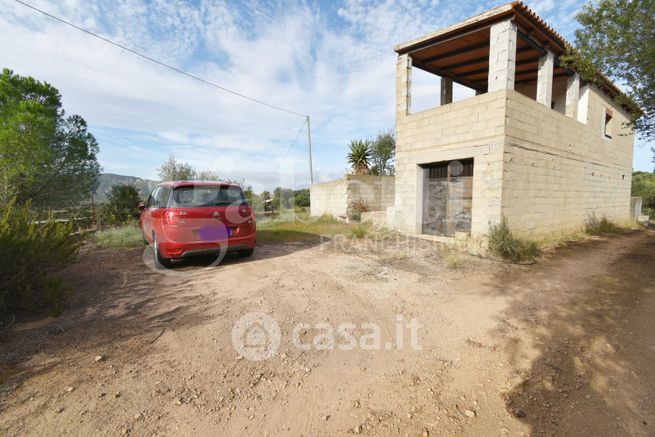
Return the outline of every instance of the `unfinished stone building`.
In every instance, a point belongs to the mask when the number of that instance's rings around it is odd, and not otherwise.
[[[630,195],[633,149],[633,132],[623,124],[629,120],[630,109],[616,102],[622,91],[605,78],[598,84],[584,82],[576,71],[564,67],[559,59],[569,44],[521,2],[513,2],[449,27],[397,46],[396,113],[397,146],[395,192],[395,205],[387,209],[387,224],[407,233],[452,237],[457,235],[486,236],[490,224],[505,216],[516,234],[537,238],[546,234],[580,229],[588,221],[605,217],[618,223],[630,220]],[[411,72],[414,67],[441,77],[440,106],[419,112],[412,112]],[[453,101],[453,82],[474,91],[462,101]]]

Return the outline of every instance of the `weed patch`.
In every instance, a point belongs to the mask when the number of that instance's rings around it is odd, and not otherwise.
[[[103,248],[131,248],[138,247],[143,245],[143,238],[140,228],[134,224],[117,227],[109,228],[97,231],[92,238],[92,242],[97,246]]]
[[[533,261],[538,253],[538,245],[534,242],[523,240],[515,237],[512,232],[508,222],[503,216],[499,224],[490,224],[489,235],[489,239],[488,248],[491,254],[514,262]]]

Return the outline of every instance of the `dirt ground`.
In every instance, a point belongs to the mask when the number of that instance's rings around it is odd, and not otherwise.
[[[655,436],[655,231],[636,231],[628,234],[573,243],[541,257],[538,263],[527,267],[453,255],[426,241],[400,238],[381,242],[363,240],[270,244],[259,248],[251,259],[228,259],[219,266],[206,269],[206,259],[177,267],[175,275],[163,275],[145,266],[141,250],[88,250],[64,275],[77,291],[68,303],[65,313],[57,319],[18,321],[0,333],[0,435],[128,434],[139,435],[292,435],[296,436],[369,435],[638,435]],[[292,342],[294,327],[301,323],[357,324],[375,323],[384,339],[394,338],[397,317],[419,320],[418,351],[406,342],[402,349],[300,350]],[[240,357],[231,342],[233,325],[247,312],[265,312],[278,322],[282,336],[279,350],[270,359],[254,362]],[[303,334],[305,340],[317,332],[312,327]]]

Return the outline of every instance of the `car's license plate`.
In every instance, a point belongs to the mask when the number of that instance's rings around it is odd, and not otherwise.
[[[201,241],[206,240],[210,241],[223,239],[227,236],[228,238],[232,236],[234,232],[234,229],[230,227],[225,227],[224,230],[220,227],[209,227],[205,228],[196,229],[192,230],[192,234],[195,239]]]

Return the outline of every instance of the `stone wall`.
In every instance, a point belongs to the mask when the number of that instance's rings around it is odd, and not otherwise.
[[[370,211],[384,211],[394,203],[394,194],[395,184],[393,176],[372,176],[346,175],[344,179],[312,185],[310,190],[311,216],[318,216],[324,214],[330,214],[336,216],[348,216],[351,211],[353,202],[361,200],[367,205]]]

